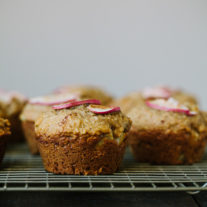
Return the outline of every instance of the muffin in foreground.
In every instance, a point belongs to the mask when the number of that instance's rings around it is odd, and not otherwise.
[[[117,171],[123,158],[127,141],[127,134],[131,125],[131,121],[121,112],[119,107],[109,107],[101,106],[99,101],[95,100],[86,100],[82,101],[78,101],[71,104],[66,104],[61,106],[53,107],[55,109],[42,114],[35,123],[35,130],[36,132],[38,145],[45,169],[50,172],[57,174],[82,174],[84,175],[111,174]]]
[[[54,93],[70,93],[75,94],[81,99],[96,99],[100,100],[103,105],[108,105],[112,102],[113,98],[112,96],[102,89],[98,87],[94,86],[86,85],[65,85],[67,86],[63,86],[56,89]]]
[[[22,124],[23,131],[26,139],[29,146],[30,152],[35,155],[35,154],[39,154],[38,146],[36,142],[34,127],[34,125],[35,121],[41,113],[51,109],[51,106],[59,103],[63,103],[66,101],[80,100],[93,98],[94,99],[100,99],[103,104],[109,104],[113,98],[105,92],[103,90],[96,87],[88,86],[64,86],[59,88],[52,94],[46,95],[47,96],[34,97],[30,99],[21,114],[20,117]]]
[[[207,132],[207,124],[203,112],[200,112],[197,105],[191,102],[186,102],[185,100],[186,105],[184,105],[172,97],[167,99],[162,98],[152,100],[140,98],[139,99],[134,106],[127,114],[132,120],[133,122],[129,137],[129,142],[133,155],[138,162],[148,162],[154,164],[191,164],[200,161],[204,154],[206,144]]]
[[[36,155],[34,154],[39,154],[39,151],[38,146],[36,141],[36,137],[34,127],[35,120],[44,112],[51,110],[51,106],[55,104],[62,103],[62,102],[74,100],[74,96],[71,96],[73,95],[67,93],[67,94],[48,95],[46,96],[37,97],[29,99],[28,103],[27,103],[22,112],[20,116],[21,123],[24,134],[30,150],[31,154]]]
[[[0,106],[1,116],[7,119],[8,119],[11,124],[11,136],[9,136],[8,140],[11,142],[23,141],[23,133],[21,127],[21,123],[19,117],[20,114],[27,100],[26,97],[19,93],[15,91],[6,91],[1,89],[0,92]]]
[[[3,118],[0,118],[0,164],[2,160],[5,152],[6,144],[7,140],[7,136],[10,135],[10,124],[8,120]]]

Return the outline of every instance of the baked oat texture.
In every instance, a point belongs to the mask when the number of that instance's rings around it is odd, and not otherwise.
[[[88,110],[86,105],[82,105],[71,109],[57,110],[58,111],[53,110],[45,113],[35,122],[35,128],[39,150],[42,157],[44,166],[47,171],[59,174],[81,174],[85,175],[110,174],[114,173],[119,167],[122,160],[127,142],[127,134],[131,125],[131,121],[126,116],[119,112],[103,115],[96,115]]]

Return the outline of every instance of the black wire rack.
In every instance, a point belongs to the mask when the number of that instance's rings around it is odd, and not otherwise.
[[[51,173],[47,173],[43,168],[42,161],[40,156],[34,156],[30,155],[26,145],[22,144],[11,147],[6,154],[3,161],[0,172],[0,191],[188,191],[191,193],[195,193],[202,190],[207,190],[207,160],[205,157],[202,162],[192,165],[167,166],[143,164],[136,163],[128,150],[126,154],[125,158],[119,171],[111,175],[86,176],[78,175],[55,175]]]

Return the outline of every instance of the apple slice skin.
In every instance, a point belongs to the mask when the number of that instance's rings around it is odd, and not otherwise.
[[[73,107],[85,104],[94,104],[99,105],[102,103],[98,100],[94,99],[87,99],[89,100],[76,101],[64,104],[56,105],[52,106],[52,108],[57,110],[70,108]]]
[[[189,116],[193,116],[197,114],[196,112],[192,112],[188,109],[173,108],[169,108],[164,106],[161,106],[157,104],[155,104],[150,101],[147,101],[145,102],[148,107],[159,110],[163,111],[172,112],[176,112],[185,114]]]
[[[120,107],[105,107],[103,108],[102,106],[102,108],[98,106],[97,107],[93,105],[93,106],[90,105],[86,108],[88,108],[88,110],[96,114],[106,114],[115,112],[119,112],[120,111]]]

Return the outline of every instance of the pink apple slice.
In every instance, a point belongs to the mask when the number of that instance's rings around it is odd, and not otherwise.
[[[151,108],[164,111],[168,111],[182,113],[191,116],[195,115],[198,113],[189,110],[186,106],[179,104],[179,102],[173,98],[168,98],[170,99],[162,99],[150,100],[146,101],[146,105]]]
[[[170,98],[171,94],[172,96],[173,91],[170,89],[166,87],[162,86],[157,86],[159,87],[152,87],[154,88],[148,87],[146,88],[141,92],[144,99],[157,98],[163,98],[165,99]]]
[[[76,96],[72,94],[51,94],[51,95],[35,97],[36,98],[31,98],[29,102],[30,104],[39,105],[51,106],[54,105],[66,103],[76,101]]]
[[[68,103],[64,104],[56,105],[51,108],[55,109],[59,109],[57,110],[64,109],[65,109],[81,105],[86,104],[94,104],[99,105],[102,103],[98,100],[94,99],[87,99],[89,100],[75,101]]]
[[[86,108],[90,109],[88,110],[96,114],[106,114],[114,112],[118,112],[120,111],[120,107],[111,107],[100,105],[91,105],[93,104],[90,105]]]

